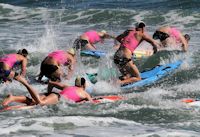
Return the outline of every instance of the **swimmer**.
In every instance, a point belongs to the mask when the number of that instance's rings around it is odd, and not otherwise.
[[[17,53],[9,54],[5,55],[0,58],[0,77],[1,81],[6,82],[11,81],[12,78],[13,80],[13,78],[17,80],[16,77],[17,75],[18,77],[18,73],[13,70],[13,68],[17,66],[21,66],[21,71],[20,76],[21,74],[24,78],[26,76],[26,72],[27,62],[28,51],[25,49],[21,49],[23,50],[19,50]]]
[[[75,56],[75,50],[72,48],[66,51],[60,50],[55,51],[51,53],[42,61],[40,69],[40,73],[38,79],[38,81],[41,81],[42,77],[45,76],[51,80],[52,81],[60,81],[62,76],[63,76],[62,68],[60,67],[65,66],[67,66],[68,70],[68,73],[66,79],[70,79],[72,75],[74,70],[74,66],[76,61]]]
[[[188,49],[188,43],[190,39],[190,36],[187,34],[183,35],[177,28],[174,27],[164,26],[156,30],[154,34],[153,35],[153,39],[159,39],[161,41],[163,49],[166,47],[173,46],[175,49],[176,47],[174,46],[181,44],[182,51],[186,52]]]
[[[84,50],[96,50],[96,47],[97,46],[93,45],[99,42],[103,43],[105,39],[115,38],[115,37],[110,35],[104,30],[103,30],[99,32],[94,30],[89,30],[91,31],[88,31],[83,34],[77,39],[75,40],[73,48],[77,50],[79,49]]]
[[[93,101],[90,95],[85,91],[86,85],[86,81],[84,78],[78,77],[76,78],[75,82],[75,86],[70,86],[57,82],[49,81],[47,92],[44,94],[39,94],[37,90],[32,87],[24,78],[19,76],[19,82],[23,84],[26,87],[32,98],[22,95],[23,96],[15,96],[11,94],[7,96],[2,103],[3,106],[5,107],[9,105],[10,103],[14,102],[26,104],[27,106],[36,105],[43,105],[41,106],[48,105],[56,104],[58,103],[61,96],[65,99],[75,102],[80,102],[84,100],[89,100],[90,102],[94,102]],[[62,91],[58,93],[52,91],[54,87],[61,90]]]
[[[132,60],[133,53],[135,49],[139,46],[141,42],[146,41],[150,43],[153,47],[154,53],[158,52],[157,51],[157,48],[160,46],[159,43],[158,43],[149,36],[147,34],[145,31],[145,26],[146,26],[144,22],[140,21],[141,22],[136,23],[135,28],[132,28],[127,30],[123,33],[116,37],[116,40],[121,43],[118,49],[114,55],[114,62],[118,68],[122,75],[119,80],[118,83],[123,85],[124,84],[132,83],[133,82],[139,81],[141,80],[140,73],[137,67]]]

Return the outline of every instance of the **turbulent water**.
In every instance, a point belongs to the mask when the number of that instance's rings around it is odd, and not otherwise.
[[[141,70],[145,67],[154,66],[155,62],[159,62],[163,64],[180,59],[184,62],[181,67],[175,73],[168,76],[152,86],[137,91],[123,92],[116,86],[103,80],[97,83],[93,95],[123,94],[127,99],[113,103],[105,103],[97,105],[91,104],[74,104],[63,100],[58,104],[54,106],[42,107],[39,106],[32,110],[12,111],[4,112],[0,113],[0,136],[28,137],[39,136],[46,137],[44,136],[61,137],[67,136],[76,137],[108,137],[112,136],[121,137],[129,137],[133,136],[142,137],[196,137],[200,136],[200,111],[199,107],[189,107],[180,100],[187,97],[195,98],[200,97],[200,90],[198,85],[200,81],[200,72],[199,68],[200,52],[199,44],[200,30],[200,0],[0,0],[0,55],[4,54],[14,52],[21,48],[27,48],[30,53],[28,68],[28,78],[34,87],[40,91],[45,92],[46,85],[40,85],[33,80],[38,73],[41,61],[48,53],[56,49],[67,49],[72,46],[74,40],[82,33],[90,29],[105,30],[114,35],[118,35],[126,29],[134,25],[136,21],[143,20],[147,25],[147,31],[151,36],[157,27],[164,25],[169,25],[174,26],[180,29],[185,33],[191,34],[191,39],[188,52],[183,54],[171,54],[165,58],[165,54],[141,61],[136,61]],[[85,65],[79,61],[74,76],[83,74],[88,71],[98,71],[98,69],[109,68],[113,66],[110,57],[96,61],[96,65]],[[0,84],[0,99],[2,100],[7,94],[11,93],[15,95],[28,95],[26,89],[15,80],[10,85]],[[114,52],[112,40],[108,40],[103,44],[96,45],[99,49],[108,51],[111,57]],[[141,48],[151,49],[148,43],[142,43]],[[66,82],[73,83],[73,79]]]

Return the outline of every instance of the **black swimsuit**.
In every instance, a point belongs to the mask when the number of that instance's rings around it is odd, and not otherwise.
[[[76,39],[73,45],[73,48],[77,50],[80,49],[84,49],[85,47],[88,43],[88,41],[86,40],[80,39]]]
[[[9,78],[8,78],[11,72],[11,70],[4,70],[3,67],[3,62],[0,62],[0,83],[8,81],[13,81]],[[14,78],[19,75],[17,72],[15,72],[14,77]],[[17,62],[18,64],[21,62]]]
[[[32,98],[26,97],[26,104],[29,105],[35,105],[35,102]],[[53,94],[57,95],[58,99],[59,100],[60,100],[60,96],[61,97],[59,93],[53,92],[47,92],[42,95],[47,96],[49,96],[47,95]]]
[[[161,40],[159,41],[163,41],[169,37],[170,37],[168,34],[160,31],[156,31],[153,35],[153,39],[156,39],[154,40],[159,39]]]
[[[130,59],[124,56],[124,53],[122,48],[123,48],[121,45],[120,47],[116,52],[114,55],[114,63],[121,66],[121,67],[125,66],[128,62],[132,61],[132,59]]]
[[[41,67],[40,69],[42,74],[45,75],[45,76],[53,81],[60,80],[60,78],[54,77],[51,75],[59,68],[55,65],[50,64],[46,64],[42,62]]]

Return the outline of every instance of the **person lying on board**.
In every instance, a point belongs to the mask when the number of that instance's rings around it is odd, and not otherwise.
[[[177,28],[174,27],[165,26],[158,28],[153,35],[153,39],[157,40],[158,38],[161,41],[162,45],[162,46],[161,50],[167,47],[171,47],[173,49],[180,49],[181,46],[182,50],[182,51],[186,52],[188,49],[188,43],[190,39],[190,36],[187,34],[183,35]]]
[[[61,67],[63,66],[67,66],[68,70],[68,73],[66,79],[70,79],[72,75],[74,70],[74,66],[76,62],[75,56],[75,52],[73,48],[70,49],[66,51],[62,50],[59,50],[49,53],[47,57],[42,61],[40,69],[40,73],[38,79],[39,82],[41,82],[43,76],[45,76],[52,81],[60,81],[63,74]]]
[[[86,85],[86,81],[84,78],[78,77],[76,78],[75,82],[75,86],[70,86],[57,82],[49,81],[47,92],[43,94],[39,94],[39,91],[38,91],[31,86],[23,77],[19,76],[18,77],[19,82],[23,84],[26,87],[32,98],[22,95],[20,96],[15,96],[11,94],[6,98],[4,100],[1,104],[5,107],[9,105],[10,103],[14,102],[26,104],[27,106],[36,105],[49,105],[56,104],[58,103],[61,96],[65,99],[75,102],[80,102],[84,100],[89,100],[90,102],[94,102],[93,101],[90,95],[85,91]],[[54,87],[62,91],[58,93],[52,91]]]
[[[99,42],[103,43],[105,39],[115,38],[116,37],[109,35],[105,30],[99,31],[101,32],[93,30],[90,30],[88,31],[83,34],[77,39],[75,41],[73,45],[73,48],[77,50],[79,49],[84,50],[96,50],[96,46],[94,44],[98,43]]]
[[[154,53],[156,53],[159,46],[159,44],[149,36],[147,34],[145,30],[145,26],[146,26],[144,22],[140,21],[141,22],[136,23],[135,28],[132,28],[127,30],[123,33],[116,37],[116,39],[119,43],[120,41],[120,46],[114,55],[114,62],[118,68],[122,75],[122,76],[118,82],[119,83],[123,85],[124,84],[126,84],[134,82],[141,80],[140,73],[137,67],[132,60],[132,57],[134,53],[134,50],[139,46],[142,41],[146,41],[150,43],[153,47]]]
[[[20,76],[21,74],[24,78],[26,76],[26,72],[27,62],[28,51],[26,49],[22,49],[20,50],[16,53],[9,54],[5,55],[0,58],[0,81],[3,82],[7,82],[12,81],[10,80],[14,78],[16,80],[17,80],[16,78],[19,74],[12,69],[17,66],[21,66],[21,71]]]

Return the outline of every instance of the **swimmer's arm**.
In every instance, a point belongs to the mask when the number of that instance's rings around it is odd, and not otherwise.
[[[96,47],[92,44],[89,43],[86,45],[89,50],[96,50]]]
[[[159,47],[160,47],[160,44],[156,42],[156,41],[146,34],[143,34],[142,38],[144,38],[142,39],[148,42],[152,45],[154,52],[155,54],[157,52]]]
[[[21,70],[21,75],[24,76],[26,75],[26,72],[27,60],[25,57],[22,61]]]
[[[180,34],[180,38],[182,45],[183,50],[185,53],[188,49],[188,45],[187,41],[186,41],[184,36]]]
[[[84,93],[86,97],[86,99],[90,101],[92,104],[93,102],[93,100],[89,94],[85,91],[84,92]]]
[[[74,71],[73,67],[72,66],[71,64],[68,68],[69,68],[68,73],[66,79],[69,80],[71,78]]]
[[[94,48],[92,49],[95,50],[97,49],[95,45],[93,44],[90,45]]]
[[[110,38],[115,39],[116,39],[116,36],[110,34],[106,34],[105,37],[109,39],[112,39]]]
[[[76,63],[76,59],[72,58],[70,58],[71,62],[70,60],[71,64],[69,64],[68,69],[69,69],[68,72],[66,79],[70,80],[69,79],[71,78],[74,71],[74,68]]]
[[[123,38],[127,36],[129,32],[127,29],[126,31],[119,35],[115,38],[118,42],[122,43]]]
[[[54,87],[58,89],[62,90],[67,87],[68,87],[68,85],[63,84],[59,82],[49,81],[47,89],[48,93],[52,92],[52,90]]]

